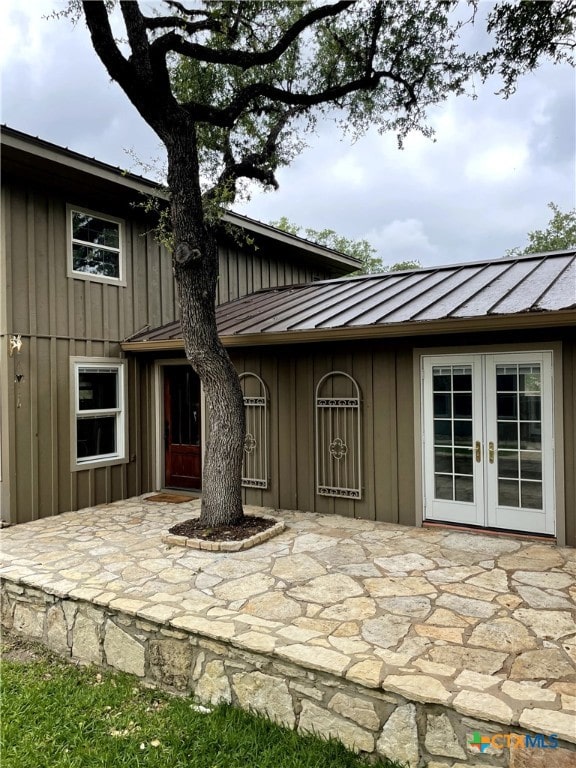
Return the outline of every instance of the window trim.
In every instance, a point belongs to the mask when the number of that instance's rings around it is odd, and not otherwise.
[[[125,220],[80,206],[66,204],[67,228],[67,277],[72,278],[120,286],[126,286],[125,267]],[[90,215],[101,220],[117,224],[119,229],[119,245],[118,252],[119,274],[118,278],[103,275],[99,275],[73,270],[73,246],[74,242],[73,233],[73,212]],[[103,246],[104,250],[116,251],[116,249]],[[86,244],[84,240],[77,243]]]
[[[93,468],[122,464],[128,462],[127,376],[127,360],[118,358],[74,356],[70,358],[70,461],[71,471],[75,472]],[[116,433],[117,449],[115,453],[102,455],[101,458],[89,457],[80,460],[77,455],[77,423],[79,415],[86,417],[91,415],[95,416],[100,415],[105,416],[114,415],[116,419]],[[79,374],[81,369],[91,369],[106,368],[118,370],[118,406],[113,409],[83,410],[78,409],[79,399]]]

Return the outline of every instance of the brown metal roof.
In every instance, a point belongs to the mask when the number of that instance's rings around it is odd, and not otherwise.
[[[378,328],[388,335],[396,332],[400,335],[435,331],[441,322],[444,331],[466,320],[484,320],[487,327],[502,328],[509,318],[513,326],[513,318],[535,319],[535,326],[553,312],[555,324],[576,323],[576,249],[566,251],[373,275],[320,281],[310,284],[264,290],[217,307],[218,332],[226,344],[259,344],[301,341],[316,338],[339,338],[377,335]],[[124,349],[153,348],[176,348],[181,337],[180,324],[176,322],[157,329],[142,332],[125,343]]]

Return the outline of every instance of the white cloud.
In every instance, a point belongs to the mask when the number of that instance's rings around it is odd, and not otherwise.
[[[331,167],[330,174],[337,184],[351,184],[359,188],[366,180],[366,170],[360,162],[358,157],[353,152],[349,152],[338,158]]]
[[[389,265],[393,263],[414,260],[420,261],[423,265],[433,263],[438,256],[438,248],[431,243],[422,221],[412,218],[401,220],[394,220],[382,227],[369,230],[364,236],[376,249],[384,264]]]
[[[527,147],[522,145],[500,144],[502,145],[493,146],[472,156],[466,163],[464,171],[470,181],[490,184],[512,180],[522,174],[526,167],[528,159]]]
[[[43,32],[37,21],[38,15],[43,14],[50,10],[50,4],[43,2],[32,4],[21,3],[16,0],[5,0],[2,9],[3,20],[0,29],[0,66],[4,72],[9,63],[24,61],[32,66],[40,61],[43,47]]]

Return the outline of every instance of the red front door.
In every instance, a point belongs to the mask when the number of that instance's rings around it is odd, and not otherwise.
[[[164,367],[164,411],[165,467],[165,487],[201,489],[201,464],[200,383],[199,378],[189,365]]]

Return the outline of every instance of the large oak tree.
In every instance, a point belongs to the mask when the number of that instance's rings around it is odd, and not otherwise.
[[[102,0],[72,1],[70,8],[84,14],[94,48],[107,70],[162,141],[167,151],[173,268],[180,299],[183,336],[187,358],[202,379],[211,429],[203,470],[202,520],[211,524],[238,522],[242,515],[240,484],[244,435],[243,403],[238,377],[216,333],[215,298],[218,264],[216,235],[219,209],[232,204],[246,181],[277,188],[276,172],[303,148],[302,138],[320,117],[336,118],[354,137],[373,125],[382,131],[395,131],[400,139],[413,129],[431,134],[425,120],[426,109],[453,94],[463,93],[472,74],[499,71],[504,78],[505,94],[512,92],[517,75],[534,68],[543,52],[555,60],[569,57],[573,50],[574,0],[562,0],[552,3],[498,3],[489,20],[495,47],[486,55],[461,49],[460,34],[475,12],[475,4],[410,0],[342,0],[338,2],[192,1],[165,0],[152,6],[146,2]],[[116,37],[113,25],[122,20],[124,30]]]

